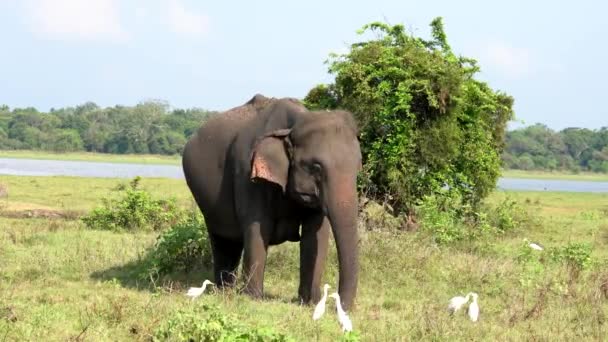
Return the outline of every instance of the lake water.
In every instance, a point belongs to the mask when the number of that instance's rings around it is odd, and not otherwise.
[[[72,161],[42,160],[7,158],[0,158],[0,175],[59,176],[99,177],[122,178],[132,178],[136,176],[183,179],[184,175],[180,165],[129,164],[125,163],[115,163]],[[558,191],[581,192],[608,192],[608,182],[575,181],[569,180],[551,180],[508,178],[500,178],[497,185],[497,189],[506,190],[535,191]]]

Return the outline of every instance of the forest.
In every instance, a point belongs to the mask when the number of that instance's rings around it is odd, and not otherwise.
[[[559,131],[555,131],[543,124],[537,124],[506,132],[506,145],[502,155],[503,166],[508,169],[560,171],[578,172],[582,171],[608,173],[608,126],[600,129],[574,128],[567,128]]]
[[[140,154],[162,154],[169,155],[181,153],[187,138],[213,112],[197,108],[185,109],[171,109],[166,102],[157,100],[146,100],[134,106],[118,106],[102,108],[91,101],[74,107],[52,109],[47,113],[41,112],[34,108],[10,108],[5,105],[0,106],[0,149],[8,150],[15,149],[44,150],[59,152],[82,151],[121,154],[131,153]]]
[[[118,106],[103,108],[92,102],[88,102],[74,107],[55,109],[45,113],[31,107],[25,108],[10,108],[5,105],[0,105],[0,149],[9,150],[19,149],[34,150],[46,150],[56,152],[83,151],[121,154],[125,153],[180,154],[187,139],[201,123],[215,112],[199,108],[179,109],[171,109],[166,102],[155,100],[148,100],[133,106]],[[501,157],[504,169],[581,172],[582,171],[608,173],[608,127],[593,129],[571,127],[556,132],[542,123],[538,123],[522,128],[506,131],[505,147]]]

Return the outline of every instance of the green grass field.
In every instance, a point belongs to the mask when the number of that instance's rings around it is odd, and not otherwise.
[[[43,151],[15,150],[17,151],[7,150],[0,150],[0,157],[11,158],[32,159],[55,160],[78,161],[101,162],[127,163],[148,164],[175,165],[181,165],[181,156],[177,155],[171,156],[164,155],[136,154],[111,154],[84,152],[55,153]]]
[[[502,177],[521,178],[544,179],[566,180],[593,181],[608,181],[608,174],[596,173],[584,172],[576,174],[563,172],[537,171],[511,170],[502,170]]]
[[[361,275],[356,307],[350,317],[362,341],[434,341],[605,340],[608,335],[608,271],[605,261],[608,257],[608,194],[525,192],[495,193],[489,200],[498,201],[505,196],[511,196],[538,215],[541,221],[535,228],[448,247],[435,246],[425,233],[366,231],[361,233]],[[302,341],[337,341],[341,335],[331,300],[325,317],[316,325],[311,321],[312,308],[293,304],[298,284],[298,245],[292,242],[271,248],[266,270],[265,289],[269,299],[254,300],[231,291],[206,293],[193,303],[184,294],[188,286],[199,286],[209,272],[186,275],[182,278],[157,284],[154,291],[147,284],[137,284],[132,275],[145,252],[155,241],[155,233],[121,233],[88,230],[74,217],[93,208],[122,181],[110,179],[92,179],[65,177],[22,177],[0,176],[0,183],[9,193],[0,200],[0,340],[13,341],[89,340],[94,341],[146,341],[158,326],[178,310],[213,303],[248,324],[273,327]],[[562,264],[520,263],[516,259],[523,251],[523,238],[541,242],[547,249],[563,246],[570,242],[587,242],[593,246],[592,258],[597,264],[578,274]],[[182,180],[144,179],[141,186],[157,196],[173,196],[184,206],[192,204],[185,184]],[[480,321],[469,322],[463,310],[451,318],[445,309],[451,296],[467,294],[470,290],[479,294]],[[336,290],[337,269],[336,254],[332,244],[324,279]],[[33,209],[74,213],[66,218],[34,218],[18,214]]]

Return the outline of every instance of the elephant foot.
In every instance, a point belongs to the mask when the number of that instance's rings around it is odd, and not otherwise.
[[[299,300],[302,304],[307,305],[312,305],[318,303],[318,302],[321,298],[321,294],[320,287],[317,287],[312,289],[306,290],[300,288],[299,293]]]
[[[216,283],[218,288],[231,288],[235,286],[236,284],[237,278],[235,274],[231,272],[221,271],[216,276]]]
[[[260,287],[246,285],[242,290],[243,293],[254,299],[263,299],[264,296],[263,289],[259,288]]]

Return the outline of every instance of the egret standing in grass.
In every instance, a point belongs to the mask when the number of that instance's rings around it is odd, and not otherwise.
[[[328,289],[331,287],[327,284],[325,284],[324,287],[324,294],[320,301],[317,304],[314,310],[313,315],[313,320],[315,321],[319,319],[325,312],[325,308],[327,296],[328,294]]]
[[[525,242],[527,242],[529,247],[536,250],[542,251],[543,249],[543,247],[542,247],[536,243],[532,242],[528,242],[530,241],[527,239],[525,239]]]
[[[478,296],[476,293],[471,293],[473,300],[471,304],[469,305],[468,310],[468,315],[471,321],[475,322],[478,320],[479,314],[479,307],[477,302]]]
[[[338,317],[338,319],[342,327],[342,331],[344,332],[348,332],[352,331],[352,323],[345,311],[343,309],[341,305],[340,297],[338,293],[335,292],[328,296],[334,298],[336,303],[336,309]]]
[[[202,287],[191,287],[188,291],[186,295],[193,298],[192,299],[192,300],[196,299],[198,297],[202,294],[203,294],[208,284],[209,285],[214,285],[211,281],[207,280],[205,280],[202,285]]]
[[[457,296],[450,299],[448,307],[448,311],[452,314],[453,314],[459,310],[462,306],[468,302],[471,295],[471,293],[469,293],[465,296],[467,297]]]

